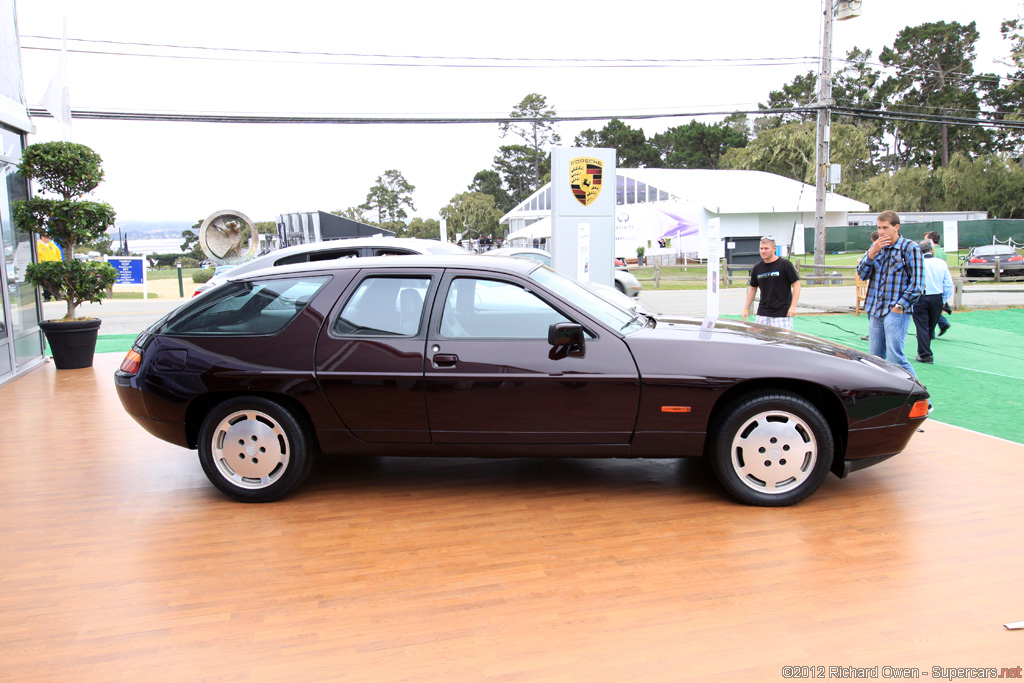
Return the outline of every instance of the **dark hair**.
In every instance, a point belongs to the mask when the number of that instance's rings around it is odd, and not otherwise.
[[[871,234],[871,242],[874,242],[878,240],[879,234],[878,230],[876,228]]]
[[[930,231],[924,234],[927,239],[931,240],[933,244],[938,245],[940,242],[940,237],[938,231]]]
[[[886,222],[893,226],[900,226],[900,219],[897,213],[891,210],[887,210],[882,212],[878,215],[877,220]]]

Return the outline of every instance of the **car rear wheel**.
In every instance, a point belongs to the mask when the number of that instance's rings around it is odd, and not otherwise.
[[[804,398],[788,392],[765,391],[749,395],[729,406],[715,435],[712,453],[712,465],[717,477],[729,493],[742,502],[762,506],[787,506],[803,500],[817,489],[828,474],[833,458],[834,440],[827,422],[817,408]]]
[[[280,499],[307,478],[313,462],[313,442],[304,424],[289,410],[273,401],[256,397],[238,397],[221,403],[208,414],[200,429],[198,447],[199,458],[204,471],[213,485],[230,497],[242,502],[267,502]]]

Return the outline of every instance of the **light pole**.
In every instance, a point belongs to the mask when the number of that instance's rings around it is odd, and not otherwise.
[[[819,73],[819,84],[817,124],[816,167],[815,235],[814,244],[814,275],[818,283],[824,275],[826,196],[830,150],[830,108],[832,104],[831,50],[833,17],[844,20],[859,16],[861,12],[861,0],[822,0],[825,7],[821,61]]]

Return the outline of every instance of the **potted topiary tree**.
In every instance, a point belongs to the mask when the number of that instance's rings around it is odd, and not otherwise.
[[[117,271],[106,262],[82,262],[74,258],[75,248],[104,236],[107,229],[114,225],[115,212],[109,204],[79,199],[96,188],[103,178],[100,156],[86,145],[64,142],[45,142],[31,145],[24,150],[19,169],[23,176],[37,181],[44,191],[59,198],[38,197],[14,203],[14,222],[20,229],[49,237],[63,249],[63,260],[32,263],[26,269],[26,281],[52,293],[54,297],[67,303],[67,313],[62,319],[40,322],[51,349],[56,367],[61,370],[92,366],[100,320],[96,318],[76,318],[77,307],[84,302],[98,302],[106,296],[117,277]]]
[[[644,256],[646,250],[644,246],[638,246],[636,250],[637,256],[637,262],[638,266],[645,266]]]

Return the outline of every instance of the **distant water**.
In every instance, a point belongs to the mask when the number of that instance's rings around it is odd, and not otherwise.
[[[142,255],[156,254],[183,253],[180,248],[184,238],[156,239],[134,239],[128,238],[128,244],[129,252]]]

